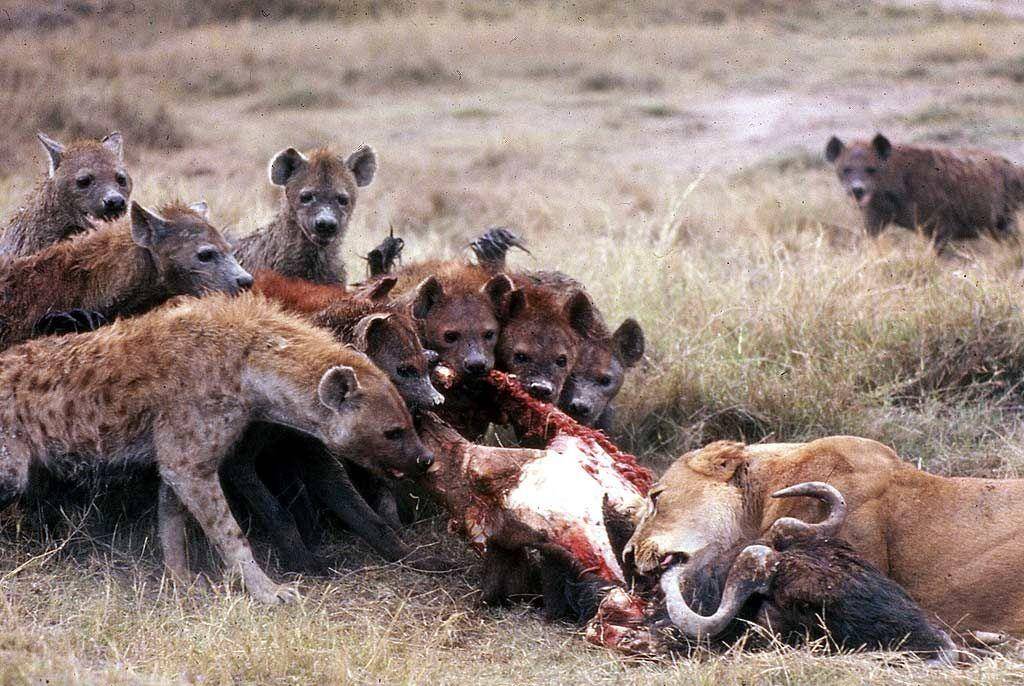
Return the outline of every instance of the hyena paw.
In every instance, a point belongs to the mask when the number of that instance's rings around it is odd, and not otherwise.
[[[260,602],[267,604],[291,604],[299,601],[301,596],[297,589],[289,585],[271,583],[267,585],[251,589],[252,596]]]

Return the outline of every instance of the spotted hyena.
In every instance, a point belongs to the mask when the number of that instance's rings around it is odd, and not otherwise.
[[[89,229],[97,222],[107,222],[121,217],[126,211],[132,188],[132,180],[125,165],[123,139],[120,133],[114,132],[99,141],[81,140],[65,145],[41,133],[38,137],[46,152],[49,162],[48,173],[31,193],[0,236],[0,255],[23,256],[32,254],[52,244]]]
[[[174,577],[188,578],[184,530],[186,514],[194,516],[230,570],[240,572],[247,589],[262,602],[287,602],[298,598],[294,590],[274,583],[255,561],[249,546],[228,507],[217,475],[220,465],[249,426],[255,422],[284,425],[317,439],[331,455],[342,454],[376,474],[421,472],[432,463],[432,456],[420,443],[407,408],[390,381],[364,355],[336,341],[330,333],[286,314],[263,298],[248,293],[238,297],[216,295],[184,301],[86,334],[45,338],[27,342],[0,355],[0,507],[28,488],[33,464],[55,470],[113,463],[156,464],[160,477],[160,536],[167,567]]]

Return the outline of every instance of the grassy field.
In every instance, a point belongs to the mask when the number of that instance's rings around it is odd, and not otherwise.
[[[484,226],[508,224],[528,237],[534,256],[514,256],[520,267],[560,267],[585,281],[611,321],[637,316],[649,337],[649,358],[623,391],[617,438],[658,470],[683,450],[717,438],[798,440],[834,433],[860,434],[892,444],[906,459],[943,474],[1018,476],[1024,471],[1024,323],[1021,308],[1023,250],[984,243],[937,261],[920,237],[893,231],[870,243],[821,154],[828,135],[867,136],[880,129],[895,140],[983,146],[1024,162],[1024,22],[1006,17],[954,15],[931,8],[828,1],[650,0],[627,11],[605,0],[558,3],[436,0],[409,4],[385,0],[165,3],[98,1],[71,5],[19,2],[0,8],[0,217],[9,215],[46,165],[33,132],[65,137],[123,130],[140,202],[208,199],[216,223],[243,233],[270,217],[276,199],[264,173],[271,154],[289,145],[375,146],[379,174],[360,202],[345,246],[351,275],[364,273],[360,256],[392,227],[407,239],[407,258],[457,254]],[[487,609],[477,603],[475,562],[438,518],[421,522],[409,536],[462,562],[459,573],[431,577],[380,562],[360,544],[338,534],[336,576],[298,581],[306,599],[296,607],[268,610],[231,588],[183,593],[162,583],[151,521],[96,529],[94,512],[75,512],[44,536],[14,512],[0,519],[0,683],[397,683],[892,684],[1020,683],[1024,670],[1017,645],[968,669],[938,672],[876,656],[829,656],[811,650],[701,657],[670,663],[629,663],[586,645],[574,627],[545,624],[531,608]]]

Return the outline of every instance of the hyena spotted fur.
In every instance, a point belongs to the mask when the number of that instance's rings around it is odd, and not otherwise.
[[[99,141],[81,140],[65,145],[41,133],[37,135],[49,159],[48,173],[29,195],[24,205],[16,212],[0,237],[0,256],[25,256],[33,254],[48,246],[90,229],[94,223],[111,221],[125,214],[132,188],[132,180],[125,166],[123,139],[120,133],[114,132]]]
[[[189,576],[185,542],[186,514],[193,516],[217,549],[229,571],[240,573],[247,589],[261,602],[288,602],[298,598],[296,590],[276,584],[261,569],[228,506],[217,475],[222,462],[253,421],[284,425],[317,439],[334,455],[342,454],[376,474],[389,469],[414,474],[426,469],[434,459],[419,441],[408,410],[392,384],[364,355],[335,341],[329,333],[286,314],[264,299],[249,293],[238,297],[215,295],[181,302],[86,334],[37,339],[0,354],[0,509],[28,488],[34,464],[56,470],[107,463],[155,464],[160,476],[160,537],[168,572],[186,581]]]
[[[221,233],[209,223],[206,203],[165,205],[156,213],[133,202],[129,221],[118,222],[53,245],[34,255],[0,262],[0,350],[32,337],[47,317],[87,313],[93,321],[142,313],[177,295],[198,295],[213,291],[235,293],[252,285],[252,277],[238,265]]]
[[[346,274],[340,250],[348,224],[357,201],[358,189],[370,184],[375,174],[377,163],[374,150],[364,145],[343,159],[330,150],[323,147],[305,155],[293,148],[288,148],[277,154],[270,163],[269,176],[272,183],[283,188],[281,206],[276,216],[269,224],[238,240],[236,253],[241,264],[250,271],[273,270],[283,275],[328,284],[346,283]]]

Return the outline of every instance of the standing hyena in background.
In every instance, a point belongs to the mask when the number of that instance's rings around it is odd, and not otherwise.
[[[257,421],[287,426],[321,441],[332,455],[344,455],[377,475],[395,472],[415,476],[430,466],[434,457],[421,445],[408,410],[389,379],[362,354],[336,341],[330,333],[290,316],[259,296],[211,295],[122,321],[88,334],[37,339],[0,354],[0,510],[28,488],[34,465],[57,470],[116,464],[156,464],[162,483],[159,504],[160,536],[166,565],[175,578],[188,576],[185,542],[186,512],[194,516],[231,571],[240,571],[247,590],[263,602],[287,602],[298,598],[294,589],[277,585],[261,570],[228,506],[218,478],[218,468],[250,424]]]
[[[1016,236],[1016,213],[1024,204],[1024,170],[1001,156],[985,151],[929,148],[905,145],[893,146],[885,136],[878,134],[870,141],[855,141],[848,146],[833,135],[826,147],[826,159],[834,164],[838,179],[863,212],[867,234],[877,237],[890,222],[913,230],[919,228],[933,241],[937,252],[941,252],[949,241],[976,238],[984,232],[999,240]]]
[[[26,256],[90,228],[94,221],[110,221],[125,214],[133,183],[125,167],[122,134],[114,132],[99,141],[83,140],[64,145],[39,132],[38,136],[49,158],[49,173],[30,194],[25,205],[18,210],[0,237],[0,255]]]
[[[274,157],[269,168],[270,182],[284,188],[281,207],[276,217],[270,223],[237,241],[236,253],[241,264],[251,271],[268,269],[290,277],[307,279],[319,283],[346,283],[346,275],[340,252],[341,244],[357,198],[357,189],[369,185],[376,171],[376,158],[373,150],[364,144],[344,160],[325,148],[316,150],[307,156],[290,147]]]

